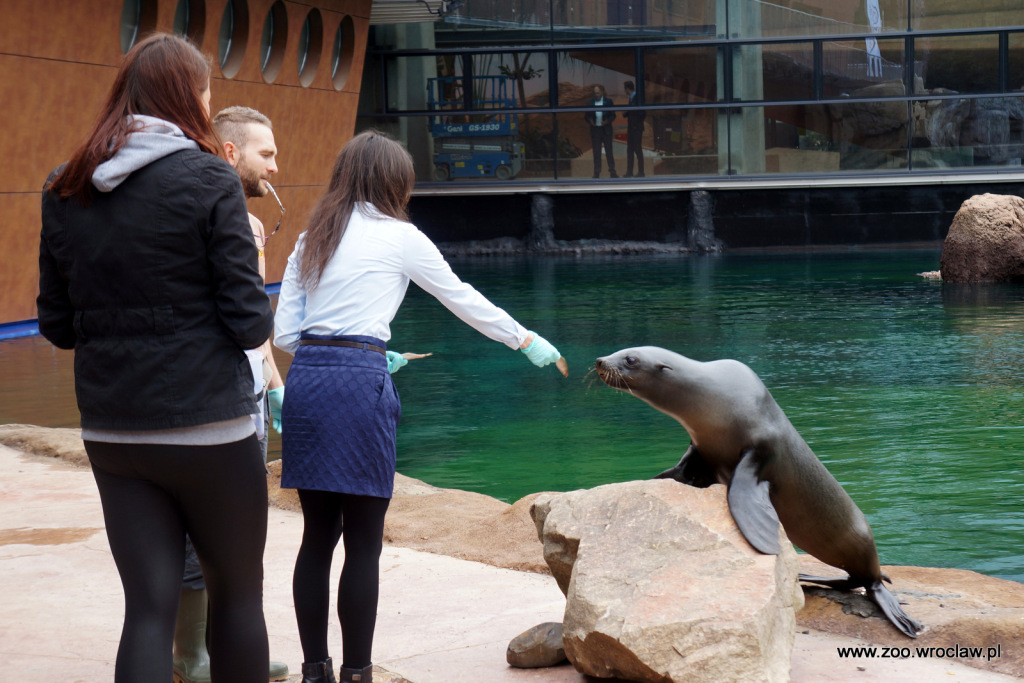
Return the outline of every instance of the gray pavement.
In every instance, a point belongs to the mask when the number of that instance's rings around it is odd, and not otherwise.
[[[50,459],[25,455],[0,445],[0,651],[0,680],[92,682],[112,680],[123,611],[121,586],[108,548],[98,496],[90,471]],[[380,605],[374,648],[374,663],[415,683],[473,682],[478,683],[582,683],[589,680],[567,666],[534,670],[515,670],[505,663],[505,647],[514,636],[541,622],[561,620],[565,600],[551,577],[496,568],[478,563],[396,547],[385,547],[382,557]],[[943,660],[839,660],[835,648],[861,642],[820,633],[797,633],[793,654],[792,681],[909,681],[990,682],[1015,680]],[[302,660],[290,595],[291,573],[301,534],[301,515],[271,507],[265,560],[265,606],[272,658],[287,662],[296,675]],[[340,659],[340,628],[332,618],[329,643]],[[343,552],[339,545],[331,583],[336,587]]]

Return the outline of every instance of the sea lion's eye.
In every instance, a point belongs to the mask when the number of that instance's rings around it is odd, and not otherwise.
[[[625,363],[628,367],[633,368],[639,365],[639,361],[636,357],[632,356],[627,356],[625,359]]]

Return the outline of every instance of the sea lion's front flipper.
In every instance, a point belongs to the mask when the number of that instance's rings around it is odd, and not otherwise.
[[[670,478],[688,485],[701,488],[706,488],[718,482],[716,473],[703,459],[692,442],[676,466],[659,474],[654,478]]]
[[[778,540],[780,521],[769,497],[769,481],[758,479],[758,470],[757,455],[755,449],[746,449],[734,471],[728,487],[727,499],[732,516],[743,535],[754,548],[762,553],[776,555],[782,552]]]
[[[881,581],[876,581],[866,589],[867,596],[876,603],[889,620],[902,632],[909,637],[916,638],[918,633],[924,629],[923,625],[908,615],[903,609],[897,597],[887,589]]]

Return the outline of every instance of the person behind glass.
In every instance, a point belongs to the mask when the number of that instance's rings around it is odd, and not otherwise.
[[[269,176],[278,171],[276,160],[277,149],[270,120],[260,112],[247,107],[234,106],[223,109],[213,117],[212,124],[221,142],[224,157],[239,175],[246,198],[262,197],[269,193]],[[186,536],[186,560],[174,637],[173,668],[177,683],[208,683],[210,679],[210,662],[206,640],[208,612],[208,599],[200,564],[190,539]],[[260,348],[246,350],[254,380],[253,390],[258,410],[252,416],[264,463],[266,463],[271,415],[267,397],[275,392],[283,394],[283,382],[273,357],[270,338]],[[249,212],[248,219],[258,251],[259,276],[266,281],[264,247],[268,239],[261,221]],[[270,660],[267,680],[284,680],[289,672],[287,664]]]
[[[644,130],[644,123],[647,113],[641,109],[629,109],[623,114],[627,120],[627,157],[625,178],[633,177],[633,163],[635,157],[638,169],[636,177],[645,177],[642,147],[642,138]],[[634,106],[639,104],[633,81],[625,81],[623,86],[628,98],[627,105]]]
[[[37,308],[40,332],[58,348],[75,350],[75,385],[85,447],[99,492],[108,540],[125,592],[125,615],[115,667],[117,683],[172,680],[172,644],[184,563],[186,532],[193,540],[208,586],[211,611],[211,671],[214,681],[267,682],[268,642],[262,602],[263,558],[267,525],[267,486],[253,421],[252,378],[244,350],[260,346],[272,332],[273,313],[260,276],[243,193],[237,173],[223,158],[209,118],[210,70],[208,59],[184,38],[157,33],[136,44],[124,57],[94,129],[66,163],[50,174],[43,191]]]
[[[394,489],[396,429],[402,407],[388,371],[385,345],[390,336],[390,326],[411,280],[484,335],[522,352],[538,367],[554,362],[566,373],[558,351],[536,333],[529,331],[454,274],[432,241],[407,220],[407,208],[414,182],[413,160],[403,146],[373,129],[357,135],[339,152],[327,188],[289,258],[279,296],[275,328],[275,345],[295,356],[288,373],[288,391],[282,410],[282,488],[297,488],[305,525],[293,577],[293,596],[304,662],[302,683],[335,683],[327,639],[331,561],[339,539],[344,539],[345,558],[339,586],[337,607],[342,633],[341,682],[372,681],[371,653],[378,597],[379,560],[385,515]]]
[[[615,162],[613,152],[613,138],[612,123],[617,115],[610,108],[613,104],[612,100],[605,95],[605,88],[601,85],[595,85],[593,89],[594,98],[586,106],[593,107],[608,107],[608,111],[595,110],[586,112],[584,117],[590,128],[594,169],[593,178],[599,178],[601,171],[601,151],[603,146],[606,154],[609,173],[609,177],[618,178],[615,168]]]

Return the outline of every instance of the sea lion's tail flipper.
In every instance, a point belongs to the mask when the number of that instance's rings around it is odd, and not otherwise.
[[[897,597],[885,587],[881,580],[871,582],[855,579],[851,577],[839,578],[828,578],[799,574],[798,581],[815,584],[838,590],[850,590],[857,588],[864,587],[866,591],[866,596],[874,602],[891,622],[902,632],[909,637],[916,638],[918,633],[923,630],[924,626],[908,615],[902,608]],[[887,576],[881,575],[885,580],[889,580]]]
[[[758,478],[757,453],[753,448],[745,450],[735,469],[728,487],[727,499],[731,513],[740,530],[751,545],[761,553],[776,555],[780,553],[779,536],[780,521],[769,496],[769,482]]]
[[[906,613],[902,608],[897,597],[885,587],[881,581],[875,581],[871,586],[867,587],[867,596],[876,603],[890,621],[902,632],[909,637],[916,638],[918,633],[925,627]]]

